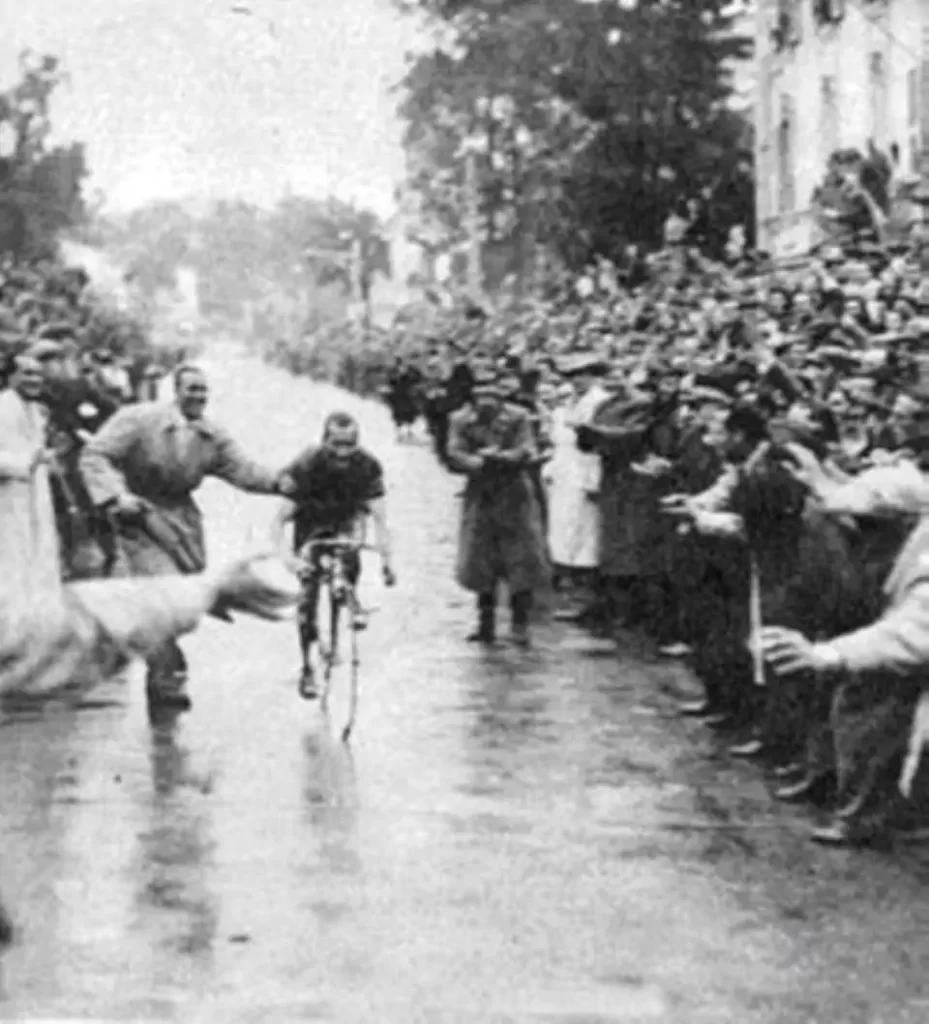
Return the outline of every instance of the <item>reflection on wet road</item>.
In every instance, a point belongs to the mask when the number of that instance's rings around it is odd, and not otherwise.
[[[215,413],[258,453],[282,459],[316,438],[323,415],[339,404],[361,411],[365,439],[386,462],[401,581],[395,592],[381,591],[378,572],[367,571],[367,601],[381,606],[364,638],[362,711],[351,751],[334,741],[313,708],[296,697],[292,627],[208,622],[187,644],[194,678],[195,711],[176,722],[148,723],[137,673],[103,688],[114,706],[7,721],[0,730],[2,886],[23,929],[22,941],[4,960],[2,1021],[71,1017],[189,1022],[587,1022],[909,1024],[929,1017],[924,867],[916,857],[820,851],[805,844],[802,814],[774,806],[759,772],[728,763],[698,728],[670,718],[671,691],[687,682],[630,645],[623,657],[594,657],[567,626],[540,628],[534,650],[473,650],[461,640],[471,623],[471,603],[452,583],[457,481],[438,470],[424,446],[394,446],[383,411],[244,361],[224,360],[213,366]],[[203,493],[214,559],[260,541],[274,506],[212,485]]]

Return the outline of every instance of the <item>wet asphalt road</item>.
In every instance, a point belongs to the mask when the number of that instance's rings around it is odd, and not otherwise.
[[[102,686],[95,710],[48,709],[41,719],[7,721],[0,731],[2,887],[22,928],[21,942],[5,958],[0,1021],[60,1018],[194,1022],[488,1022],[673,1022],[683,1024],[923,1024],[929,1017],[929,915],[925,903],[929,863],[916,853],[825,852],[807,844],[808,814],[774,805],[762,772],[729,762],[698,726],[672,718],[673,697],[689,686],[681,670],[656,662],[631,638],[614,657],[594,656],[570,626],[539,626],[533,651],[475,650],[461,642],[471,623],[470,600],[452,583],[457,480],[442,474],[425,446],[396,446],[384,411],[234,356],[213,360],[214,413],[259,454],[282,459],[318,436],[323,413],[339,405],[361,412],[365,440],[386,463],[401,585],[383,592],[376,563],[368,563],[366,599],[380,608],[364,638],[363,689],[357,735],[346,751],[294,691],[295,649],[290,625],[208,623],[188,641],[195,709],[172,726],[147,722],[138,675]],[[215,559],[261,541],[274,505],[212,484],[202,493]]]

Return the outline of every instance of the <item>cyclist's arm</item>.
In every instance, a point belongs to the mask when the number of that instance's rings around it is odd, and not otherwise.
[[[389,568],[392,563],[392,553],[391,538],[387,519],[386,502],[384,498],[379,498],[368,502],[368,513],[374,525],[375,537],[375,546],[384,566]]]

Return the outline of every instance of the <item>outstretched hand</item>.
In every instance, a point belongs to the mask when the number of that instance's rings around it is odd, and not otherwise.
[[[798,631],[779,627],[766,627],[760,631],[760,643],[765,661],[769,663],[777,675],[787,675],[805,671],[820,672],[828,670],[832,665],[819,653],[820,648]]]
[[[259,554],[237,560],[217,573],[215,584],[215,605],[272,621],[285,619],[296,605],[299,595],[299,586],[296,579],[275,554]]]

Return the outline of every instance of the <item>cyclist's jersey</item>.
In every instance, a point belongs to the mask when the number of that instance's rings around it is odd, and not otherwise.
[[[327,448],[314,448],[306,450],[294,460],[286,470],[294,480],[295,492],[290,498],[296,506],[294,518],[294,546],[298,550],[309,538],[349,531],[357,520],[368,512],[370,504],[385,495],[384,473],[379,460],[360,447],[348,458],[337,459]]]

